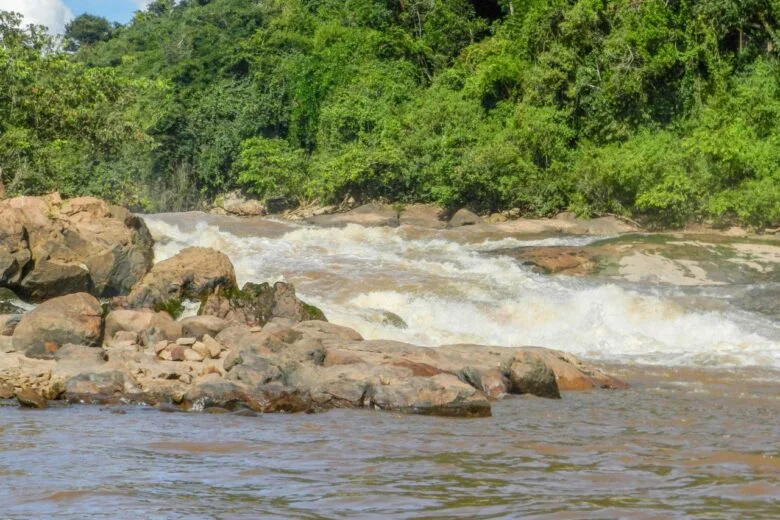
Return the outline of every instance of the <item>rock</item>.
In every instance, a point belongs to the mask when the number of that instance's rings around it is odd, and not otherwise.
[[[235,191],[223,195],[217,198],[215,202],[216,207],[223,210],[225,213],[240,216],[261,216],[266,214],[266,210],[264,206],[260,201],[252,199],[248,199],[239,192]]]
[[[323,227],[342,227],[351,224],[360,225],[366,227],[397,227],[399,224],[399,218],[398,211],[391,205],[375,203],[371,203],[359,207],[345,213],[335,214],[327,214],[315,216],[307,219],[308,223]]]
[[[4,336],[0,335],[0,353],[8,353],[15,352],[15,348],[13,344],[13,339],[9,336]]]
[[[153,349],[156,355],[158,355],[169,346],[169,342],[165,340],[163,340],[154,344]]]
[[[401,225],[406,225],[430,229],[442,229],[446,227],[448,223],[444,219],[444,214],[440,207],[427,204],[412,204],[403,206],[400,212],[399,220]]]
[[[15,330],[22,318],[22,314],[4,314],[0,316],[0,335],[5,336],[12,336]]]
[[[118,331],[126,331],[135,332],[139,335],[143,345],[150,346],[163,339],[174,341],[183,335],[183,326],[177,322],[166,312],[154,312],[148,309],[118,309],[107,314],[105,326],[106,337],[113,338]]]
[[[53,358],[55,353],[64,345],[69,343],[90,346],[97,346],[101,344],[103,331],[102,306],[96,298],[86,293],[78,293],[48,300],[23,317],[14,331],[13,343],[16,350],[25,352],[28,357]]]
[[[203,343],[206,348],[208,352],[209,357],[216,359],[219,357],[223,348],[222,344],[221,344],[209,335],[204,335],[203,339]]]
[[[139,340],[139,334],[133,331],[119,331],[114,334],[113,339],[115,342],[122,343],[137,344]]]
[[[482,218],[470,211],[464,208],[457,211],[448,222],[448,227],[452,228],[475,225],[483,223]]]
[[[46,399],[34,391],[29,389],[18,391],[15,395],[20,407],[24,408],[39,409],[44,409],[48,408],[48,403]]]
[[[201,341],[205,334],[215,336],[228,326],[230,322],[215,316],[207,315],[201,315],[192,317],[185,318],[179,321],[183,329],[183,334],[189,337],[193,337]]]
[[[184,351],[184,357],[183,355],[185,361],[201,362],[204,360],[204,356],[193,349],[189,348]]]
[[[180,345],[172,344],[165,350],[170,353],[170,359],[173,361],[184,361],[186,358],[185,352],[188,350],[186,347]]]
[[[70,293],[87,292],[97,296],[109,297],[126,293],[151,268],[153,257],[153,241],[143,221],[122,208],[110,206],[97,199],[86,197],[63,202],[56,193],[45,197],[19,197],[0,202],[0,285],[9,286],[31,300],[38,301]]]
[[[362,336],[355,330],[323,321],[313,320],[315,321],[303,321],[292,326],[292,330],[300,332],[308,338],[319,339],[338,339],[350,341],[363,341]]]
[[[191,247],[184,249],[172,258],[158,263],[152,269],[133,289],[126,300],[129,307],[153,307],[160,308],[185,299],[196,299],[206,298],[220,288],[228,291],[236,289],[236,279],[234,269],[228,257],[222,253],[210,248]]]
[[[297,298],[293,285],[282,282],[278,282],[271,286],[266,283],[261,284],[247,283],[241,291],[215,292],[201,307],[200,311],[202,315],[215,316],[231,322],[238,322],[245,323],[251,326],[263,326],[274,318],[284,318],[297,322],[313,320],[327,321],[325,315],[318,309],[301,301]]]
[[[0,314],[4,314],[15,315],[24,313],[25,311],[19,298],[14,292],[9,289],[4,287],[0,287]]]
[[[83,373],[69,379],[65,384],[65,391],[64,396],[67,401],[73,403],[96,404],[107,404],[116,402],[122,397],[125,392],[125,377],[123,373],[119,371],[105,371],[107,372],[89,373]]]
[[[546,364],[540,356],[533,352],[519,351],[513,359],[507,370],[507,375],[511,385],[509,389],[511,393],[536,395],[534,396],[561,399],[554,371]]]
[[[12,399],[15,394],[13,385],[5,382],[0,381],[0,399]]]
[[[83,367],[87,367],[96,365],[100,365],[104,363],[104,352],[102,349],[80,345],[67,344],[54,353],[54,359],[58,361],[67,361],[76,363]]]
[[[184,337],[176,339],[176,343],[179,345],[184,346],[191,346],[195,344],[197,340],[195,339],[197,338],[187,337]]]
[[[209,350],[203,342],[197,341],[199,342],[194,343],[191,348],[200,355],[203,359],[211,357]]]

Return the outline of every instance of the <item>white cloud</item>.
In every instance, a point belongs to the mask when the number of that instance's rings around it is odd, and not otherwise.
[[[24,16],[25,23],[33,23],[47,26],[52,34],[60,34],[64,32],[65,24],[73,18],[72,12],[64,4],[62,0],[0,0],[0,10],[19,12]]]

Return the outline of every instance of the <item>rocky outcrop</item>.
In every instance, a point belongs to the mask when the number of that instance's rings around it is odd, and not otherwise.
[[[216,198],[214,206],[213,213],[220,214],[229,214],[243,217],[256,216],[261,216],[267,213],[265,206],[260,201],[253,199],[249,199],[239,192],[231,192]]]
[[[284,282],[277,282],[272,286],[267,283],[260,284],[248,283],[240,290],[231,289],[217,291],[212,295],[204,300],[200,310],[200,314],[214,316],[233,322],[238,322],[253,326],[263,326],[274,318],[284,319],[293,322],[316,320],[328,321],[323,312],[316,307],[309,305],[297,298],[294,287]]]
[[[8,353],[0,364],[0,376],[16,389],[30,388],[40,395],[87,403],[136,402],[196,411],[249,409],[258,412],[286,412],[319,411],[335,408],[357,408],[454,417],[479,417],[491,415],[491,402],[510,394],[525,394],[560,399],[560,389],[623,388],[624,384],[564,353],[536,347],[510,348],[458,345],[430,348],[389,341],[364,341],[356,331],[322,321],[306,321],[291,325],[287,320],[272,320],[263,328],[233,323],[214,338],[207,334],[201,339],[183,337],[146,346],[123,330],[115,331],[113,341],[106,341],[101,349],[69,346],[49,361],[26,362],[24,352]],[[43,381],[35,374],[48,374]],[[98,349],[103,355],[90,355]]]
[[[504,348],[473,345],[451,345],[433,348],[388,341],[365,341],[357,331],[328,322],[320,310],[299,300],[291,284],[247,284],[239,291],[232,264],[224,254],[210,249],[190,248],[156,265],[134,288],[123,302],[106,314],[95,296],[82,292],[50,299],[26,314],[0,315],[0,395],[15,396],[21,405],[43,408],[47,400],[60,399],[73,403],[141,403],[185,411],[315,412],[335,408],[358,408],[450,417],[483,417],[492,414],[491,402],[512,394],[558,399],[562,390],[624,387],[623,383],[565,353],[536,347]],[[58,209],[76,222],[91,222],[104,216],[103,205],[78,200]],[[201,300],[200,315],[177,320],[165,310],[184,299]],[[40,217],[37,198],[31,215]]]
[[[210,248],[190,247],[183,250],[173,257],[156,264],[151,270],[133,289],[126,299],[128,307],[162,308],[185,299],[197,300],[208,297],[219,289],[232,290],[236,288],[236,278],[233,265],[225,254]]]
[[[56,193],[42,197],[21,197],[0,201],[0,287],[9,287],[31,301],[41,301],[54,297],[77,292],[85,292],[102,297],[126,294],[135,283],[142,278],[151,267],[153,259],[153,241],[143,221],[123,208],[116,207],[94,198],[86,197],[63,201]]]
[[[483,222],[482,218],[467,209],[464,208],[457,211],[450,219],[448,223],[448,227],[453,228],[482,224]]]
[[[94,346],[101,346],[103,331],[102,306],[96,298],[86,293],[78,293],[49,300],[23,316],[13,334],[13,346],[15,350],[23,352],[29,357],[47,359],[54,358],[57,352],[67,344]]]

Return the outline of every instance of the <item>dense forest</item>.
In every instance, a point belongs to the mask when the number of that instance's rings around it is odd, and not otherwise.
[[[156,0],[124,27],[86,14],[69,24],[64,39],[50,37],[42,27],[23,27],[18,15],[0,12],[0,167],[8,192],[29,193],[58,189],[65,195],[93,194],[146,210],[193,208],[237,187],[256,196],[337,203],[345,199],[436,202],[447,208],[466,206],[482,213],[516,207],[526,215],[550,215],[566,209],[583,216],[614,213],[635,217],[650,225],[677,226],[693,220],[764,226],[780,224],[780,0]]]

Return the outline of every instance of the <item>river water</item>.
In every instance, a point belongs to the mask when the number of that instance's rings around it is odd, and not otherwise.
[[[316,415],[267,415],[259,417],[164,414],[136,407],[120,410],[80,407],[33,413],[0,407],[0,519],[36,517],[117,518],[455,518],[688,518],[780,518],[780,326],[774,318],[728,305],[744,288],[726,286],[699,288],[620,283],[539,275],[494,251],[527,245],[584,244],[591,238],[499,236],[474,230],[432,231],[408,227],[323,229],[259,219],[245,220],[192,213],[149,216],[147,222],[158,241],[158,261],[190,245],[214,247],[231,256],[240,282],[284,280],[295,284],[301,298],[322,308],[331,321],[353,327],[368,338],[388,338],[420,344],[475,343],[511,346],[536,345],[555,347],[605,365],[633,385],[628,391],[566,394],[561,402],[519,397],[496,404],[490,420],[452,420],[355,411],[337,411]],[[407,327],[387,318],[387,311],[400,316]]]

